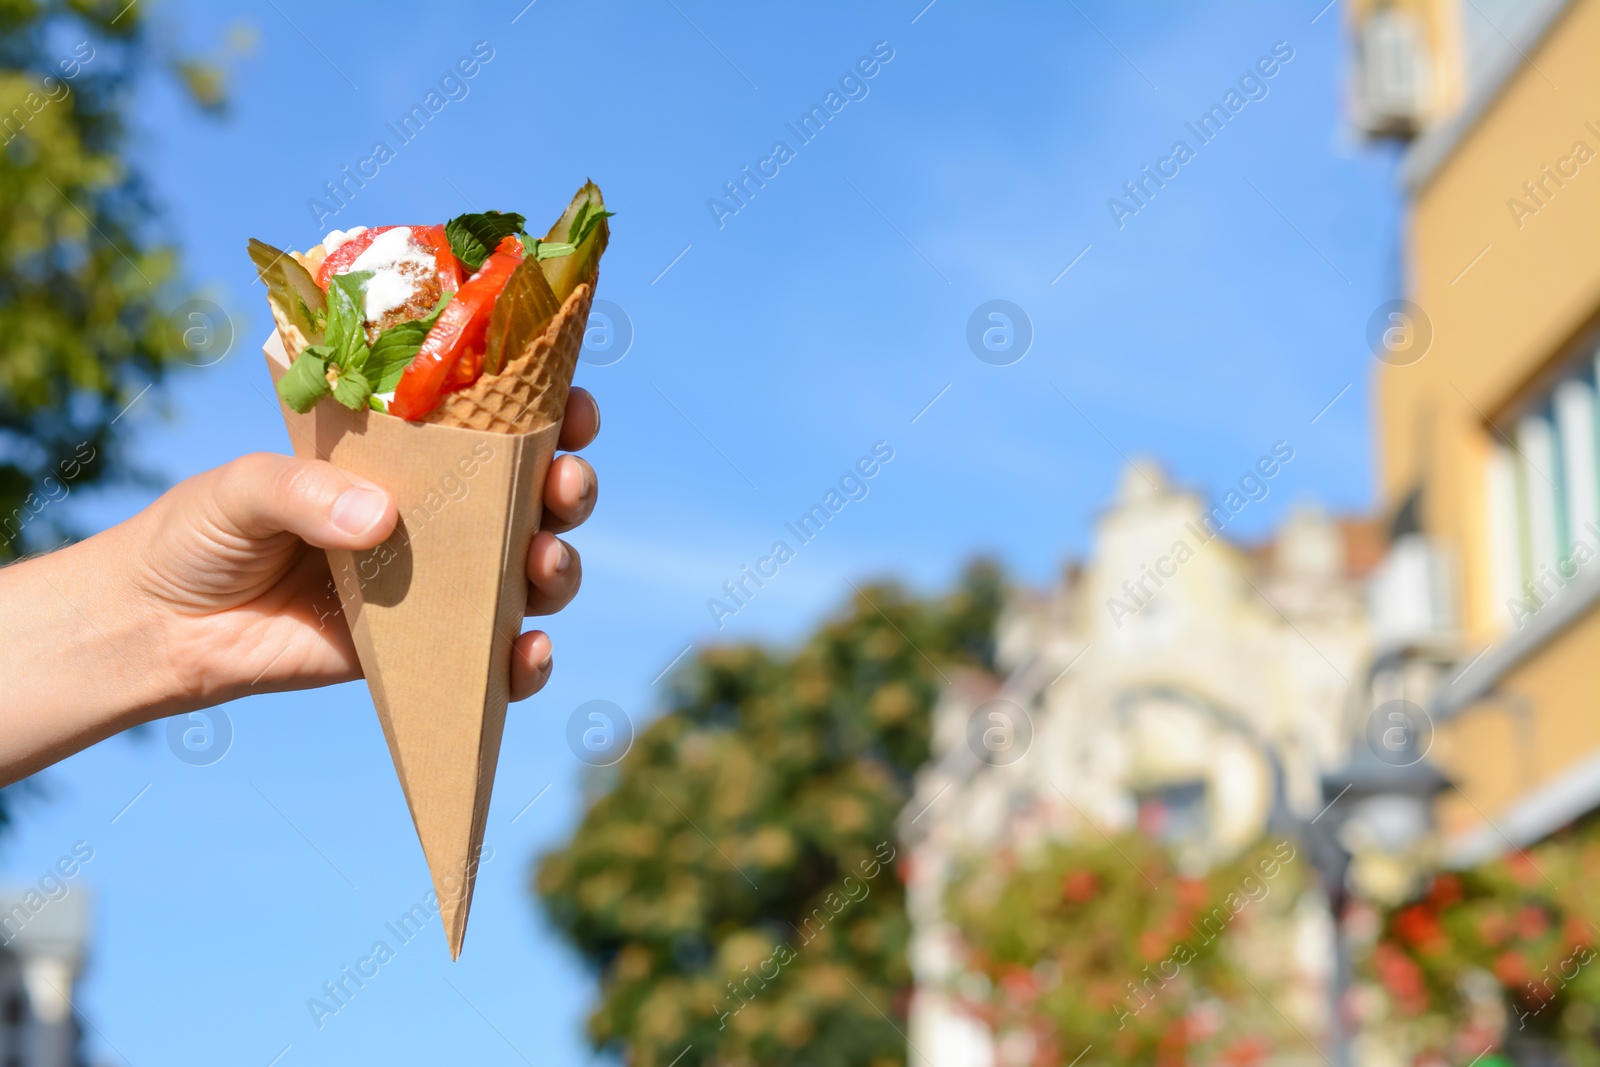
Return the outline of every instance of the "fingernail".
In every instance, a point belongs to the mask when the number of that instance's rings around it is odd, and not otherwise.
[[[387,498],[382,492],[364,488],[352,488],[341,494],[333,506],[330,520],[338,530],[350,535],[364,534],[380,521],[386,512]]]
[[[542,675],[548,675],[551,671],[553,667],[553,653],[547,656],[537,668],[538,673]]]
[[[601,425],[601,414],[597,399],[591,395],[590,399],[595,413],[595,436],[597,437],[600,431]]]
[[[572,554],[570,548],[563,543],[558,541],[560,552],[555,568],[556,574],[565,573],[570,567],[572,559]]]

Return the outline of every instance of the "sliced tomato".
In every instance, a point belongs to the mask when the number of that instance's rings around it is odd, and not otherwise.
[[[455,292],[466,278],[467,272],[452,251],[443,226],[409,226],[413,243],[431,249],[435,256],[437,274],[443,291]],[[325,258],[319,268],[315,279],[320,288],[326,289],[332,276],[348,272],[356,259],[369,248],[377,236],[396,227],[391,225],[371,228],[341,245]]]
[[[435,255],[437,274],[444,292],[455,292],[466,279],[467,273],[464,267],[452,252],[443,224],[423,227],[411,227],[413,240],[420,245],[433,249]]]
[[[454,391],[474,383],[482,372],[486,346],[467,350],[456,363],[447,383],[446,391]]]
[[[476,273],[462,283],[456,294],[424,340],[421,348],[401,377],[388,412],[413,422],[434,411],[447,393],[471,384],[481,372],[487,331],[495,300],[523,257],[523,245],[514,234],[504,239]]]
[[[333,275],[348,272],[352,263],[369,247],[377,236],[396,227],[392,226],[380,226],[368,229],[363,233],[347,241],[326,256],[319,266],[315,279],[319,287],[326,290]]]

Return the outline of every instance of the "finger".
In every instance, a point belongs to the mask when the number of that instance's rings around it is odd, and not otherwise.
[[[600,414],[597,402],[587,390],[580,387],[575,387],[570,390],[557,446],[563,451],[576,451],[586,447],[594,440],[600,430]]]
[[[581,559],[577,551],[547,530],[542,530],[533,537],[528,556],[527,569],[530,586],[526,615],[548,615],[559,611],[571,601],[580,587],[582,576]]]
[[[211,482],[198,500],[219,531],[253,539],[269,537],[282,532],[293,533],[318,548],[361,549],[378,545],[392,532],[398,517],[396,506],[384,489],[321,460],[308,460],[258,452],[233,461],[201,477]]]
[[[511,668],[511,700],[518,701],[526,699],[541,690],[549,680],[553,665],[551,642],[547,634],[541,631],[531,631],[520,636],[514,641]]]
[[[556,458],[551,465],[546,480],[543,499],[544,507],[541,527],[556,533],[566,532],[585,521],[593,511],[598,495],[597,480],[593,469],[588,462],[577,456],[565,455]]]

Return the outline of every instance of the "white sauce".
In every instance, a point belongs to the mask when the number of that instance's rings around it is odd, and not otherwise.
[[[368,227],[356,226],[347,231],[334,230],[329,232],[322,242],[325,253],[330,254],[342,245],[366,232]]]
[[[365,316],[368,322],[376,321],[384,314],[406,303],[417,292],[416,278],[426,278],[434,270],[435,258],[432,250],[412,244],[410,227],[397,227],[380,234],[350,265],[349,272],[371,271],[375,274],[367,283],[365,293]]]

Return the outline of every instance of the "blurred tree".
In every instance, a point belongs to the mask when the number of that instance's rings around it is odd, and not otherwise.
[[[1246,1064],[1314,1058],[1316,1050],[1267,994],[1283,996],[1286,959],[1282,947],[1293,940],[1294,912],[1307,879],[1306,862],[1288,839],[1267,842],[1199,876],[1177,870],[1166,846],[1134,832],[1110,839],[1087,833],[1082,841],[1052,843],[1021,860],[1008,851],[964,858],[948,893],[947,910],[966,947],[965,979],[947,993],[995,1034],[1008,1062],[1066,1064],[1092,1046],[1100,1062],[1178,1066],[1190,1063]]]
[[[0,562],[60,542],[66,532],[55,504],[74,490],[130,473],[118,447],[119,416],[144,388],[158,382],[174,355],[166,318],[176,269],[174,252],[152,236],[157,215],[144,180],[128,149],[135,78],[153,65],[167,68],[202,110],[219,112],[226,97],[220,62],[180,54],[151,36],[143,6],[121,0],[0,0],[0,420]],[[231,40],[235,51],[248,43],[236,30]]]
[[[903,1064],[905,1057],[904,1017],[912,978],[904,955],[909,931],[897,869],[894,821],[909,798],[913,774],[928,756],[931,708],[954,670],[992,668],[992,631],[1001,596],[1001,577],[992,565],[973,564],[955,593],[932,602],[912,598],[891,585],[871,586],[791,655],[746,645],[705,650],[678,676],[665,714],[644,730],[566,846],[543,857],[535,883],[551,918],[600,975],[601,1001],[589,1019],[591,1042],[639,1067],[749,1064],[833,1067]]]

